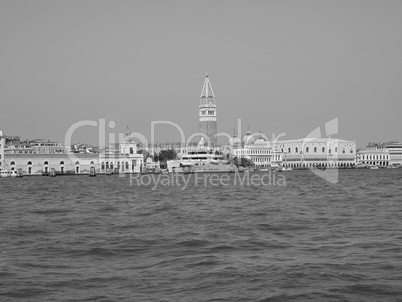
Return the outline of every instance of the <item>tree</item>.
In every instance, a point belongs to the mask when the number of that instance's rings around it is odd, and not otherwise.
[[[160,161],[159,156],[158,154],[154,154],[152,158],[154,162]]]
[[[177,159],[177,154],[174,149],[168,149],[166,150],[162,150],[159,154],[158,156],[160,161],[163,162],[161,161],[173,160]]]
[[[170,149],[166,150],[163,150],[159,153],[158,158],[159,159],[161,168],[166,168],[167,166],[167,161],[169,160],[173,160],[177,159],[177,154],[174,149]]]
[[[138,149],[137,154],[143,154],[143,159],[145,163],[146,160],[149,156],[149,152],[145,150],[139,150]]]
[[[238,167],[241,166],[246,167],[250,167],[255,165],[250,159],[244,158],[240,158],[234,157],[233,160],[234,160],[234,164]]]

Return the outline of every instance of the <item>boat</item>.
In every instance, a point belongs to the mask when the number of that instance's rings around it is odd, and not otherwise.
[[[22,171],[20,170],[16,171],[16,170],[7,171],[9,170],[1,170],[0,175],[1,178],[11,177],[12,178],[23,177]]]
[[[379,169],[379,167],[377,166],[370,166],[370,169]]]
[[[90,167],[90,169],[89,176],[92,177],[96,177],[96,172],[95,167]]]
[[[357,165],[356,163],[355,169],[366,169],[370,167],[370,166],[366,164],[362,164],[358,163]]]
[[[49,176],[52,177],[56,177],[56,172],[55,168],[51,168],[50,171]]]
[[[205,147],[199,147],[189,150],[187,154],[183,154],[179,159],[175,160],[171,160],[167,161],[167,168],[168,172],[185,173],[197,173],[226,172],[233,173],[239,169],[233,164],[229,164],[231,163],[226,160],[224,160],[222,154],[216,154],[211,150]]]

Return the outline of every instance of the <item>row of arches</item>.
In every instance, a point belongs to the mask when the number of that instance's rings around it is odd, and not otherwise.
[[[364,154],[361,156],[362,160],[387,160],[389,159],[387,154],[383,154],[377,155],[379,154],[373,155],[371,154],[369,155]]]
[[[377,160],[373,161],[363,161],[360,163],[373,166],[388,166],[389,164],[389,162],[387,161],[380,161]]]
[[[10,164],[11,165],[15,165],[15,161],[11,161]],[[32,165],[32,161],[28,161],[27,164],[28,165]],[[64,161],[60,161],[60,165],[64,165],[65,164]],[[43,165],[47,165],[49,164],[48,161],[45,161]],[[75,164],[78,165],[81,163],[78,161],[76,161]],[[94,161],[91,161],[90,164],[94,164]]]
[[[26,165],[27,165],[27,170],[28,174],[32,174],[32,168],[33,164],[32,161],[28,161]],[[49,171],[49,163],[48,161],[44,161],[43,166],[44,170],[43,168],[44,173],[48,173]],[[59,162],[60,168],[61,173],[64,173],[65,166],[65,162],[63,160]],[[81,162],[77,161],[75,163],[75,171],[76,173],[80,173],[80,163]],[[12,171],[15,170],[16,163],[14,162],[16,161],[12,161],[11,160],[10,165]],[[93,160],[92,162],[91,160],[90,165],[94,165],[95,164]]]
[[[305,149],[305,153],[309,153],[310,151],[310,147],[306,147]],[[295,153],[299,154],[299,148],[297,147],[295,147]],[[318,152],[318,148],[316,147],[314,147],[313,152],[316,153]],[[321,150],[322,153],[325,153],[325,147],[322,147]],[[330,155],[332,152],[332,148],[331,148],[327,150]],[[335,146],[334,152],[336,153],[338,152],[338,148],[336,147]],[[345,148],[343,148],[342,151],[343,154],[347,153],[346,152]],[[291,148],[288,148],[288,153],[292,153],[291,150]],[[353,149],[351,147],[350,152],[351,153],[353,153]],[[302,152],[301,150],[300,152]]]
[[[338,167],[353,167],[354,165],[354,163],[342,163],[336,162],[334,163],[291,163],[286,166],[288,166],[294,168],[324,168],[331,167],[335,168]]]

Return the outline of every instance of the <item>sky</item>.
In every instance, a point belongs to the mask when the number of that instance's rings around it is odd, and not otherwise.
[[[286,133],[285,139],[303,138],[319,126],[325,135],[325,123],[338,117],[338,138],[356,141],[359,148],[370,142],[402,141],[402,1],[269,1],[152,1],[82,1],[0,0],[0,128],[4,135],[17,135],[27,139],[40,138],[63,142],[67,131],[75,123],[86,120],[114,122],[116,126],[107,130],[116,135],[129,129],[150,138],[152,121],[170,121],[179,125],[187,137],[198,131],[198,112],[199,98],[207,71],[216,97],[219,132],[232,134],[240,118],[242,127],[239,134],[244,135],[245,131],[261,132],[268,136]],[[87,126],[76,130],[73,135],[73,142],[98,144],[98,128]],[[155,139],[160,142],[177,142],[180,137],[176,129],[168,124],[155,127]]]

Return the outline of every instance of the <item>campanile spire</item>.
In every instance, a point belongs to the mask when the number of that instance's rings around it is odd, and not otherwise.
[[[215,101],[215,96],[209,79],[208,72],[206,75],[200,97],[199,114],[199,132],[205,135],[209,140],[207,145],[212,146],[217,144],[217,136],[216,138],[217,130],[217,107]]]

